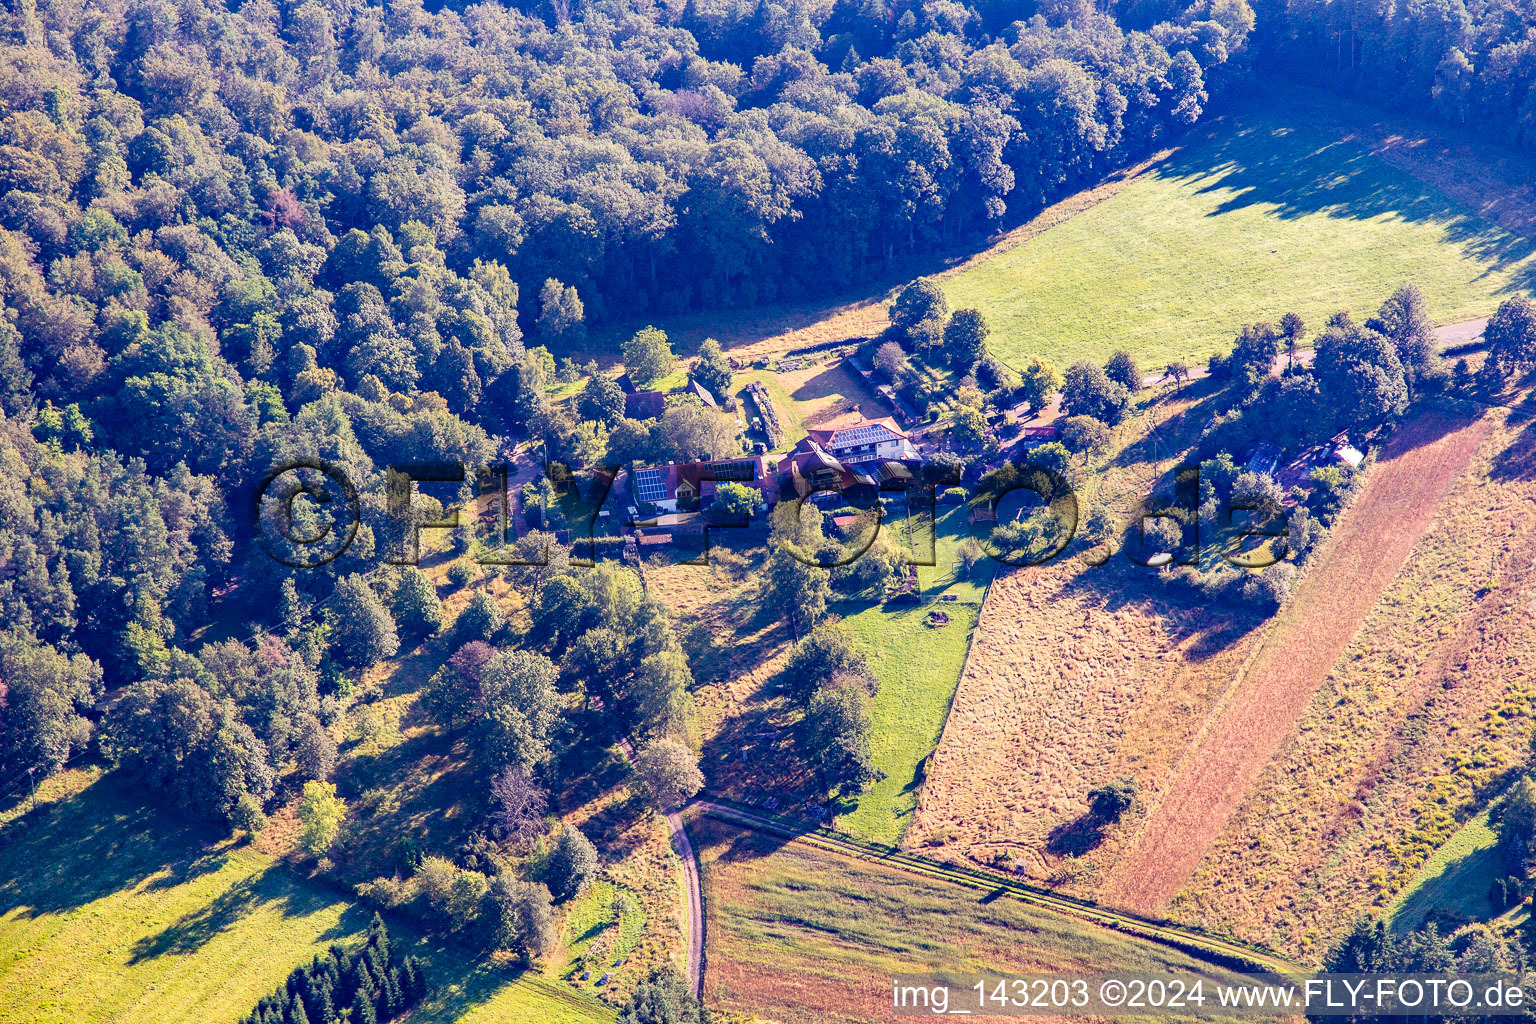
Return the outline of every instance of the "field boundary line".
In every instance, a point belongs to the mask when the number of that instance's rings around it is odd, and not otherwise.
[[[1172,791],[1174,782],[1179,778],[1184,767],[1209,729],[1229,704],[1232,697],[1246,680],[1252,663],[1270,640],[1275,620],[1273,616],[1262,625],[1263,635],[1256,641],[1229,683],[1201,723],[1200,727],[1186,745],[1180,757],[1165,777],[1165,784],[1156,800],[1141,817],[1141,821],[1121,846],[1122,851],[1129,851],[1139,839],[1142,833],[1153,818],[1156,811]]]
[[[1173,785],[1213,724],[1230,703],[1231,699],[1246,680],[1253,662],[1272,640],[1279,616],[1278,611],[1260,624],[1260,635],[1215,703],[1202,721],[1199,728],[1186,745],[1180,757],[1165,777],[1165,783],[1156,800],[1141,817],[1140,822],[1121,847],[1122,852],[1133,848],[1161,805],[1173,791]],[[1324,542],[1329,549],[1337,543],[1339,531],[1330,528]],[[1308,560],[1307,571],[1323,557],[1324,552],[1319,550]],[[1304,572],[1297,577],[1297,582],[1304,576]]]
[[[1157,911],[1180,895],[1200,864],[1240,812],[1262,791],[1265,768],[1293,744],[1308,710],[1392,582],[1399,577],[1439,514],[1440,504],[1490,432],[1491,418],[1426,412],[1403,424],[1382,447],[1381,458],[1359,495],[1336,524],[1326,547],[1256,644],[1241,680],[1222,711],[1222,728],[1204,730],[1197,757],[1183,759],[1182,775],[1146,819],[1131,846],[1116,860],[1103,890],[1106,897],[1134,908]]]
[[[1074,897],[1052,893],[1027,884],[935,860],[895,848],[862,841],[825,828],[795,824],[789,820],[749,811],[713,800],[697,800],[691,806],[703,814],[755,830],[768,832],[824,850],[878,863],[907,872],[976,889],[984,889],[1096,925],[1175,948],[1223,967],[1281,973],[1305,971],[1303,966],[1271,950],[1127,912],[1111,909]]]

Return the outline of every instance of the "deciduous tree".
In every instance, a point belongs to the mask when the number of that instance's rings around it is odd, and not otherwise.
[[[702,789],[705,781],[698,765],[698,759],[680,740],[664,737],[650,742],[638,755],[635,767],[649,794],[653,805],[657,810],[668,811],[681,805]]]
[[[303,794],[298,811],[298,815],[302,828],[300,843],[312,856],[321,857],[328,853],[336,839],[346,812],[345,801],[337,795],[335,785],[325,781],[313,780],[305,783]]]
[[[676,360],[665,333],[654,326],[647,326],[635,334],[622,345],[622,357],[625,368],[637,386],[643,387],[670,373]]]

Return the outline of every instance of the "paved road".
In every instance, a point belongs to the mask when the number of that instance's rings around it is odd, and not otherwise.
[[[880,863],[920,875],[1013,898],[1104,927],[1178,948],[1192,955],[1225,964],[1234,960],[1273,973],[1294,973],[1304,968],[1280,955],[1220,937],[1057,895],[1047,890],[897,850],[870,846],[827,830],[818,830],[762,815],[737,807],[701,798],[689,806],[712,817],[824,849]]]
[[[702,894],[697,856],[690,842],[679,807],[666,812],[665,817],[671,830],[672,842],[681,860],[688,899],[686,929],[688,933],[688,968],[687,975],[690,988],[696,998],[701,997],[702,984],[703,936]],[[618,744],[633,764],[636,758],[634,747],[627,737],[619,737]]]
[[[1455,324],[1447,325],[1435,328],[1435,333],[1443,349],[1467,343],[1481,337],[1489,319],[1485,317]]]

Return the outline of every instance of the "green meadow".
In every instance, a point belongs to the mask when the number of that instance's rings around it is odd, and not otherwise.
[[[1443,926],[1448,922],[1486,921],[1498,915],[1490,899],[1490,890],[1495,880],[1505,875],[1504,853],[1489,821],[1490,811],[1486,810],[1470,820],[1436,851],[1388,909],[1386,916],[1396,929],[1407,931],[1418,927],[1427,919],[1439,919]]]
[[[141,794],[109,776],[5,819],[0,839],[0,1024],[233,1024],[250,1011],[261,996],[279,986],[293,968],[334,943],[346,947],[362,940],[372,913],[344,891],[306,878],[253,848],[220,838],[166,810],[140,804]],[[613,1014],[548,980],[495,967],[467,949],[422,937],[403,922],[390,920],[392,932],[424,958],[431,992],[411,1018],[413,1024],[593,1024],[613,1021]]]
[[[1082,357],[1101,360],[1116,348],[1128,348],[1151,371],[1176,358],[1202,361],[1217,350],[1227,350],[1240,326],[1295,310],[1314,331],[1337,309],[1348,308],[1363,320],[1397,286],[1410,279],[1425,289],[1435,323],[1444,324],[1485,316],[1514,288],[1531,286],[1533,242],[1496,226],[1437,189],[1388,163],[1314,118],[1267,101],[1250,101],[1214,121],[1190,143],[1104,201],[1004,252],[940,280],[952,308],[979,307],[993,326],[993,352],[1015,368],[1035,354],[1064,366]]]
[[[874,761],[886,777],[872,784],[837,816],[837,829],[890,845],[898,843],[916,806],[923,764],[937,745],[958,684],[987,585],[997,564],[986,558],[977,563],[968,575],[957,565],[959,544],[969,535],[965,506],[940,502],[933,566],[918,566],[924,604],[885,604],[853,603],[837,608],[856,648],[865,655],[880,685],[872,703]],[[886,526],[910,537],[908,520]],[[931,612],[942,612],[950,621],[939,626],[930,621]],[[927,547],[920,538],[916,545],[920,553]],[[936,600],[945,594],[955,597],[954,601]]]

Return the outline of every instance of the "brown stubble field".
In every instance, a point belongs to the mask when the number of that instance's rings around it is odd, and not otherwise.
[[[1219,926],[1301,956],[1316,955],[1360,914],[1387,903],[1433,851],[1526,760],[1536,696],[1536,440],[1528,419],[1506,424],[1498,412],[1488,416],[1483,440],[1439,507],[1435,521],[1301,714],[1301,719],[1170,907],[1181,920]]]
[[[939,748],[929,763],[919,805],[903,845],[949,860],[999,865],[1081,895],[1093,895],[1132,825],[1104,831],[1096,844],[1075,840],[1070,827],[1086,812],[1089,789],[1125,775],[1137,780],[1145,802],[1156,802],[1177,760],[1219,702],[1251,648],[1259,617],[1239,607],[1214,608],[1154,579],[1119,553],[1097,566],[1106,549],[1099,548],[1043,565],[1020,568],[996,579]],[[1149,397],[1147,411],[1118,427],[1114,453],[1102,464],[1091,467],[1081,489],[1081,515],[1100,505],[1127,522],[1154,484],[1169,473],[1198,434],[1208,390],[1203,383],[1176,394],[1166,388]]]
[[[982,972],[1197,972],[1213,979],[1230,976],[1179,951],[1023,903],[863,859],[747,831],[711,818],[697,817],[689,824],[700,855],[705,894],[708,958],[704,981],[704,1003],[713,1010],[765,1024],[868,1024],[911,1019],[895,1014],[890,1003],[893,974],[934,970]],[[1035,1017],[1037,1021],[1102,1019],[1076,1015],[1070,1018]],[[1188,1018],[1160,1017],[1169,1023]]]
[[[1237,611],[1212,611],[1112,564],[1092,569],[1079,563],[1022,568],[996,582],[939,749],[931,761],[920,804],[904,846],[953,860],[1008,864],[1029,878],[1057,882],[1073,892],[1092,892],[1100,872],[1115,859],[1124,830],[1110,830],[1098,845],[1073,857],[1073,845],[1058,833],[1085,813],[1089,789],[1124,775],[1137,779],[1145,799],[1153,799],[1243,659],[1256,617]],[[1113,588],[1097,585],[1102,576],[1111,576]]]
[[[1431,411],[1403,425],[1390,440],[1361,497],[1326,542],[1286,610],[1265,624],[1235,609],[1200,607],[1135,574],[1071,564],[1020,570],[998,581],[906,844],[948,859],[1000,864],[1076,893],[1225,930],[1305,956],[1320,930],[1329,934],[1360,910],[1361,890],[1386,891],[1400,884],[1454,826],[1459,803],[1510,763],[1525,741],[1526,667],[1519,655],[1531,634],[1529,582],[1520,582],[1536,552],[1517,543],[1536,527],[1530,431],[1496,411],[1478,416]],[[1069,826],[1086,811],[1086,790],[1121,775],[1137,779],[1145,809],[1074,849]],[[1380,742],[1367,741],[1357,701],[1341,703],[1333,689],[1340,678],[1354,678],[1379,723]],[[1386,821],[1367,839],[1350,806],[1377,791]],[[1446,740],[1425,741],[1426,717],[1437,714]],[[1433,767],[1437,783],[1427,791],[1418,772]]]
[[[1226,707],[1202,732],[1107,881],[1103,895],[1111,902],[1148,912],[1158,912],[1180,888],[1291,731],[1359,627],[1435,518],[1441,502],[1493,429],[1494,416],[1465,417],[1428,411],[1402,426],[1389,441],[1357,501],[1337,525],[1288,603],[1264,629],[1259,647]]]

